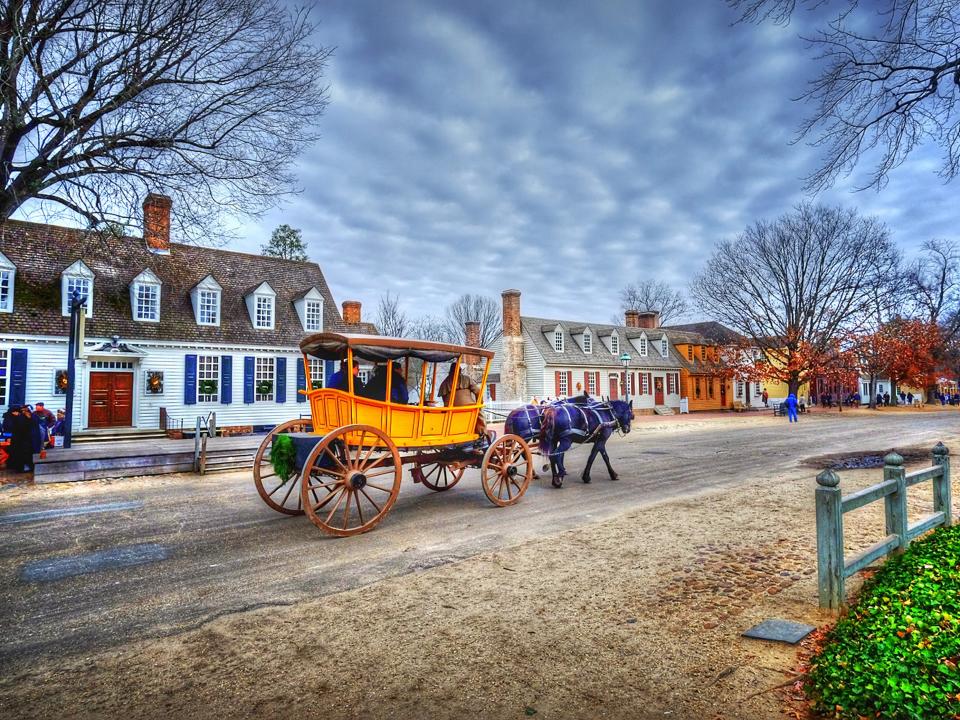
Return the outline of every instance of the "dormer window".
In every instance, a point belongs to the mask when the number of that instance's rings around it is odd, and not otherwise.
[[[318,332],[323,330],[323,296],[316,288],[312,288],[298,299],[293,302],[302,326],[306,332]]]
[[[222,288],[212,276],[208,275],[192,289],[191,296],[197,324],[204,326],[219,326]]]
[[[564,337],[562,329],[558,328],[554,332],[554,348],[556,352],[561,353],[564,351]]]
[[[705,361],[706,359],[706,346],[701,345],[700,348],[701,361]]]
[[[662,337],[660,343],[661,354],[664,358],[668,357],[669,351],[668,340],[666,337]]]
[[[615,331],[611,336],[611,353],[615,355],[619,355],[620,351],[619,336]]]
[[[592,334],[588,328],[583,335],[583,352],[586,354],[592,354]]]
[[[131,295],[131,306],[134,320],[142,322],[159,322],[160,316],[160,307],[161,281],[152,271],[146,269],[132,280],[130,287]]]
[[[0,313],[9,313],[13,311],[15,278],[16,267],[0,252]],[[2,393],[0,393],[0,400],[2,400]]]
[[[275,305],[276,293],[268,283],[264,282],[246,296],[247,307],[254,329],[272,330],[275,326]]]
[[[639,340],[639,352],[641,357],[646,357],[648,353],[648,341],[646,336],[641,336]]]
[[[66,269],[62,275],[62,313],[65,317],[70,315],[70,299],[74,291],[87,298],[85,312],[87,319],[93,316],[93,288],[94,274],[82,261],[78,260]]]

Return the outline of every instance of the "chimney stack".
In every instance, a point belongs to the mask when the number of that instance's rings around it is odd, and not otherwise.
[[[344,324],[348,326],[356,325],[361,322],[361,302],[354,300],[345,300],[342,304],[342,315]]]
[[[465,321],[465,344],[470,347],[480,347],[480,323],[476,321]],[[464,361],[469,365],[478,365],[480,362],[480,357],[476,355],[471,354],[464,357]]]
[[[499,398],[508,401],[529,401],[526,390],[526,374],[527,370],[524,357],[524,347],[521,329],[520,310],[520,290],[509,289],[502,292],[503,333],[500,351],[501,357]]]
[[[170,214],[172,203],[170,197],[161,194],[149,193],[143,203],[143,214],[144,218],[143,235],[147,247],[150,252],[158,254],[170,254]]]
[[[660,327],[660,311],[651,310],[647,311],[639,312],[639,323],[637,327],[648,329],[655,329]]]
[[[635,310],[625,310],[625,323],[626,327],[631,328],[640,328],[640,313]]]

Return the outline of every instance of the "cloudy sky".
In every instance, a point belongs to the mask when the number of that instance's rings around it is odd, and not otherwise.
[[[704,265],[714,243],[760,218],[773,218],[804,198],[801,179],[817,165],[817,149],[790,142],[806,108],[796,101],[817,67],[798,33],[812,25],[810,14],[800,14],[789,27],[732,25],[737,16],[720,0],[553,1],[347,0],[316,3],[317,42],[337,48],[329,67],[330,105],[322,124],[323,139],[304,151],[298,167],[303,192],[246,229],[237,249],[255,250],[283,221],[303,230],[311,256],[321,264],[337,300],[360,299],[370,320],[382,292],[397,294],[409,315],[436,313],[464,291],[498,295],[508,287],[521,288],[523,313],[604,322],[618,309],[617,290],[630,281],[659,277],[681,288]],[[863,174],[820,196],[821,201],[853,205],[886,221],[908,254],[926,238],[956,236],[955,188],[937,178],[938,149],[931,147],[915,154],[882,191],[849,192]]]

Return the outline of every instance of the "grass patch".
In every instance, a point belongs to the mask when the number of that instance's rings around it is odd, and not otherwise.
[[[960,526],[940,529],[911,545],[902,556],[889,558],[873,578],[865,584],[855,605],[827,636],[822,650],[813,658],[807,690],[816,711],[828,717],[856,720],[863,718],[886,718],[892,720],[952,720],[960,717],[960,535]]]

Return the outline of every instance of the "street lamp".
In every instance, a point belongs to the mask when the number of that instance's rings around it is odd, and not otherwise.
[[[629,394],[629,386],[627,376],[627,368],[632,358],[626,351],[620,355],[619,360],[624,369],[623,378],[624,392],[623,392],[625,399],[628,404],[630,403]]]

